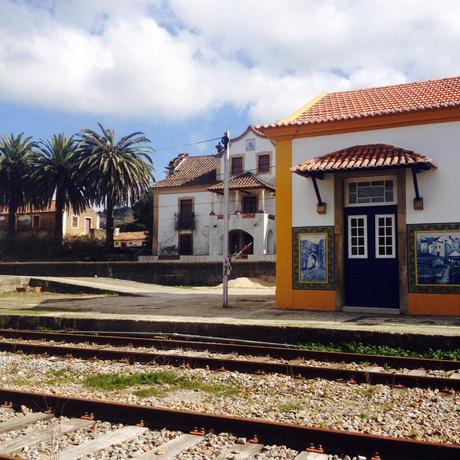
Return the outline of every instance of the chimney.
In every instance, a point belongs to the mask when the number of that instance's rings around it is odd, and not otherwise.
[[[166,173],[168,177],[175,173],[176,169],[184,159],[185,159],[190,155],[187,153],[180,153],[179,155],[172,159],[166,167]]]

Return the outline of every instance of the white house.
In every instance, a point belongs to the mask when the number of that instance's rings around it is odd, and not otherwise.
[[[223,237],[223,184],[224,156],[219,154],[213,155],[193,156],[183,153],[173,159],[168,166],[166,178],[153,186],[154,204],[154,223],[152,235],[152,253],[155,259],[179,259],[185,261],[210,261],[222,259]],[[243,251],[242,256],[250,260],[274,260],[275,248],[275,201],[274,172],[275,164],[273,143],[250,125],[244,133],[230,141],[229,244],[229,250],[231,254]]]

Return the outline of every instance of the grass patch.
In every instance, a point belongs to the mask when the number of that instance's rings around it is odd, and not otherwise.
[[[130,375],[110,374],[100,374],[87,377],[84,382],[84,386],[101,390],[109,391],[126,389],[132,387],[145,386],[148,388],[141,388],[133,393],[140,397],[161,396],[169,392],[180,390],[199,390],[215,396],[232,396],[238,394],[242,389],[236,385],[225,385],[205,382],[181,376],[171,371],[161,371],[152,373],[142,373]]]
[[[318,351],[347,352],[352,353],[371,354],[404,357],[412,357],[447,360],[460,360],[460,349],[445,350],[439,349],[434,349],[430,348],[423,352],[418,352],[398,347],[392,347],[384,345],[368,345],[358,342],[346,342],[342,343],[325,345],[318,343],[307,343],[298,345],[299,349]]]
[[[67,370],[63,369],[59,369],[55,370],[51,370],[48,372],[44,383],[51,385],[56,385],[70,383],[74,383],[76,380],[75,376]]]
[[[282,413],[298,412],[302,410],[304,406],[300,403],[290,402],[292,403],[287,403],[279,405],[279,411]]]

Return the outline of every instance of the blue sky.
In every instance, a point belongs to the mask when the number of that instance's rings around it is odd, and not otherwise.
[[[95,128],[98,121],[122,135],[139,130],[145,132],[157,149],[219,136],[228,128],[235,137],[250,123],[267,123],[286,116],[322,91],[334,91],[460,75],[460,29],[456,21],[460,15],[460,1],[451,0],[298,0],[0,0],[0,134],[24,132],[37,138],[46,138],[57,132],[72,134],[85,127]],[[214,143],[160,151],[153,154],[157,179],[162,177],[165,164],[179,152],[187,151],[193,154],[214,153]]]

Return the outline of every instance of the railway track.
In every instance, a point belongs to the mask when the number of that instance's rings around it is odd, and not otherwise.
[[[211,445],[210,437],[214,439],[214,451],[204,449],[201,457],[195,452],[193,458],[220,459],[251,459],[272,449],[274,445],[286,446],[283,457],[287,460],[370,459],[393,460],[458,459],[460,455],[460,445],[445,444],[379,436],[272,422],[256,419],[222,416],[186,411],[171,410],[157,407],[132,405],[38,393],[9,390],[0,388],[0,400],[5,401],[2,411],[10,411],[31,408],[34,412],[17,418],[13,415],[0,423],[0,437],[6,432],[16,432],[15,436],[0,444],[0,459],[12,459],[12,455],[27,457],[33,446],[43,446],[52,441],[59,447],[59,439],[79,430],[86,430],[90,436],[82,436],[79,442],[67,445],[52,458],[69,460],[81,458],[146,435],[153,437],[160,430],[174,430],[174,436],[162,442],[158,438],[155,446],[139,454],[138,459],[172,459],[200,445]],[[246,438],[250,442],[231,442],[224,446],[215,441],[223,433],[229,433]],[[99,420],[124,425],[99,435],[94,426]],[[57,418],[57,429],[49,426],[20,432],[26,425]],[[35,453],[35,458],[47,458]]]
[[[455,372],[449,377],[428,376],[421,368],[460,370],[460,361],[429,360],[416,358],[399,358],[374,355],[363,355],[348,353],[313,352],[291,348],[282,348],[202,342],[179,341],[174,340],[129,338],[125,337],[79,335],[60,333],[46,333],[30,331],[10,331],[0,330],[0,337],[14,339],[14,341],[0,340],[0,351],[79,358],[123,361],[129,363],[154,363],[164,365],[199,367],[214,370],[226,370],[247,373],[276,373],[305,378],[317,378],[354,383],[380,384],[399,387],[434,388],[445,391],[460,391],[460,372]],[[345,355],[347,362],[365,362],[369,364],[361,369],[351,369],[336,367],[322,367],[304,364],[304,360],[313,356],[321,361],[330,360],[339,363]],[[244,358],[232,356],[214,357],[201,353],[189,355],[175,351],[178,347],[201,351],[237,352],[245,353]],[[385,371],[379,364],[389,365],[389,363],[402,365],[413,370],[406,373]],[[153,347],[156,351],[143,351],[95,347],[94,344],[115,347]],[[65,342],[65,345],[53,343],[31,343],[23,340],[48,340]],[[71,346],[77,343],[89,346]],[[286,360],[274,363],[273,359]]]

